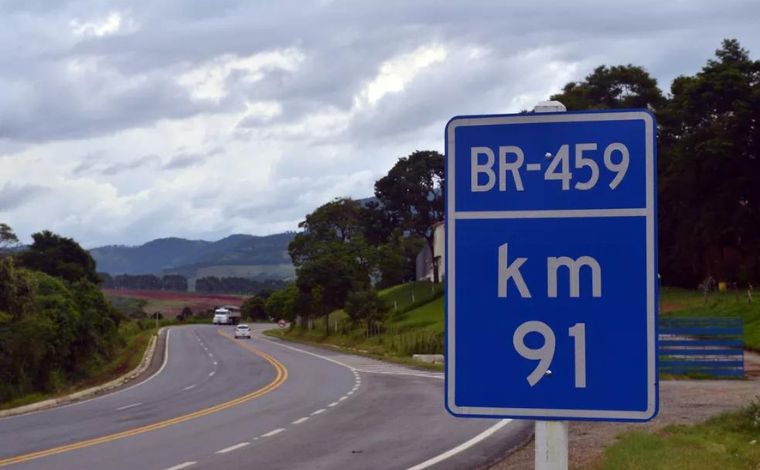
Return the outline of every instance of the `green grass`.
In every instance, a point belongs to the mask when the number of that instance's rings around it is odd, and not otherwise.
[[[334,349],[358,355],[400,364],[436,371],[443,371],[443,364],[433,364],[415,360],[410,357],[393,355],[388,354],[383,351],[378,351],[376,348],[372,351],[358,348],[340,340],[340,338],[332,337],[327,338],[323,336],[313,335],[314,336],[299,333],[295,334],[289,334],[287,330],[274,329],[262,331],[264,335],[288,340],[304,344]]]
[[[350,352],[378,357],[399,362],[410,363],[412,354],[443,354],[443,333],[444,327],[442,285],[434,285],[428,282],[415,282],[392,287],[378,293],[386,302],[390,309],[388,316],[382,327],[375,328],[368,334],[366,326],[359,324],[353,324],[342,309],[330,314],[330,334],[326,333],[325,318],[317,319],[312,330],[297,328],[289,331],[277,333],[288,339],[315,344],[337,347]],[[440,366],[434,366],[435,370],[440,370]]]
[[[748,302],[746,291],[738,291],[722,293],[712,293],[705,299],[703,292],[674,288],[662,288],[661,293],[661,316],[680,316],[697,317],[704,316],[727,317],[741,317],[744,322],[744,334],[745,348],[760,351],[760,292],[755,295],[752,303]]]
[[[443,283],[436,284],[424,281],[403,284],[391,287],[383,290],[379,292],[380,297],[385,300],[390,310],[390,314],[401,314],[417,307],[423,305],[440,296],[443,292]]]
[[[639,432],[625,433],[618,437],[618,442],[605,450],[602,461],[590,467],[595,470],[619,470],[650,469],[673,470],[705,470],[756,469],[760,468],[760,400],[739,411],[718,416],[702,424],[669,426],[658,432],[651,433]]]

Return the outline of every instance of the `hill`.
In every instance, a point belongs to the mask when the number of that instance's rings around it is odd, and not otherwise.
[[[265,279],[281,279],[293,276],[293,268],[287,250],[288,245],[295,235],[294,231],[266,236],[259,236],[236,234],[214,242],[176,238],[166,238],[154,240],[139,246],[107,246],[91,249],[90,252],[96,261],[98,271],[113,275],[124,274],[163,274],[174,273],[192,277],[211,275],[219,277],[245,277]]]

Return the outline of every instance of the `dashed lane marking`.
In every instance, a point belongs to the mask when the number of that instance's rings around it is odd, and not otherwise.
[[[320,414],[326,411],[325,409],[320,409],[311,413],[312,416]]]
[[[142,402],[137,402],[139,403],[135,403],[116,408],[116,411],[120,411],[132,408],[138,406],[142,404]]]
[[[198,462],[193,461],[189,461],[178,465],[164,469],[167,470],[179,470],[187,468],[196,464]]]
[[[292,422],[292,424],[300,424],[308,420],[310,418],[308,417],[302,417]]]
[[[184,391],[186,391],[192,389],[196,387],[196,384],[195,384],[188,386],[182,389]]]
[[[250,445],[250,442],[242,442],[240,443],[215,452],[217,454],[224,454],[247,446]]]
[[[271,437],[277,434],[284,432],[286,430],[283,428],[279,428],[261,435],[261,437]]]

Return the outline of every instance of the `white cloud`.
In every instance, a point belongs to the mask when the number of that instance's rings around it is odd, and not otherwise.
[[[189,90],[194,99],[218,101],[227,96],[230,88],[228,82],[234,74],[240,74],[240,79],[243,83],[250,84],[262,80],[267,72],[275,70],[294,71],[303,59],[303,54],[297,49],[286,49],[259,53],[244,57],[228,54],[217,57],[199,66],[193,68],[180,76],[177,81]]]
[[[135,30],[136,26],[133,20],[127,17],[123,13],[117,12],[110,12],[107,16],[97,19],[89,21],[83,21],[79,19],[73,19],[68,23],[73,34],[77,36],[88,37],[102,37],[120,33],[131,32]]]
[[[420,47],[410,52],[392,58],[381,65],[378,75],[367,84],[361,95],[370,105],[374,105],[387,94],[402,92],[406,85],[410,82],[424,69],[434,64],[445,61],[447,57],[447,49],[439,44],[433,44]]]

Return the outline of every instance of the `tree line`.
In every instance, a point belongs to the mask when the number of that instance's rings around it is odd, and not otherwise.
[[[160,290],[167,291],[188,292],[189,280],[185,276],[174,274],[165,275],[160,277],[152,274],[131,275],[125,274],[112,276],[107,273],[98,273],[102,287],[112,289]],[[264,290],[274,290],[282,288],[286,285],[286,281],[276,280],[260,280],[237,277],[221,277],[209,276],[196,279],[194,291],[203,293],[236,294],[250,295],[259,293]]]
[[[0,403],[33,392],[51,392],[59,389],[72,381],[88,377],[100,366],[112,358],[125,344],[125,340],[118,332],[124,317],[112,307],[99,289],[94,259],[72,239],[61,237],[48,231],[33,234],[33,244],[23,251],[8,252],[7,248],[18,241],[8,225],[0,223],[0,250],[0,273]]]
[[[582,81],[568,83],[559,94],[551,96],[572,110],[628,108],[647,108],[656,115],[658,144],[658,193],[659,264],[664,284],[693,288],[708,277],[744,285],[760,280],[760,61],[753,60],[737,40],[727,38],[699,72],[691,76],[681,75],[674,80],[667,95],[660,90],[655,79],[642,67],[633,65],[600,66]]]

